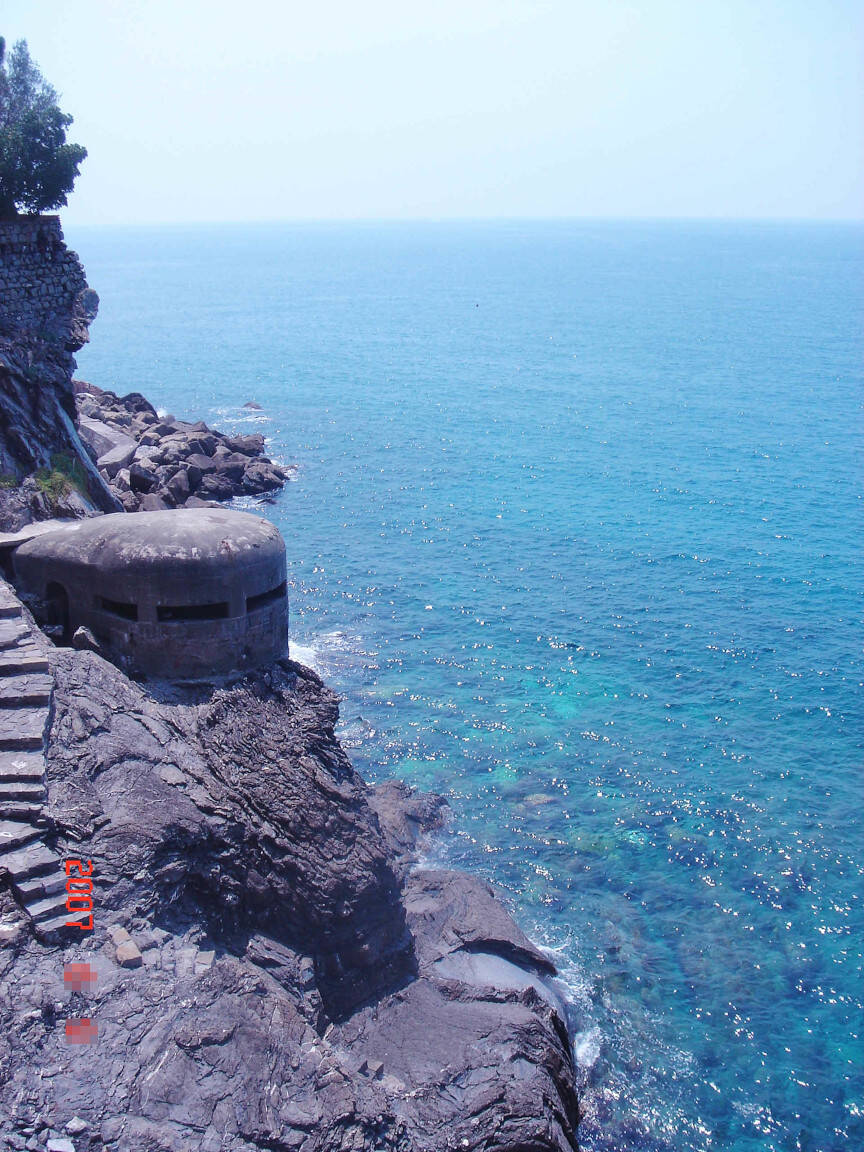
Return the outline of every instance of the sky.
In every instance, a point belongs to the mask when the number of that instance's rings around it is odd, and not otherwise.
[[[857,0],[498,0],[145,0],[0,0],[0,32],[10,44],[21,37],[75,121],[68,137],[90,151],[63,220],[74,225],[314,219],[642,217],[859,219],[864,218],[864,4]]]

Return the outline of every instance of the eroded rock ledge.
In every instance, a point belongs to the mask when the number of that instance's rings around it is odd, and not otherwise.
[[[136,683],[94,653],[46,646],[55,685],[47,756],[46,842],[62,857],[92,858],[96,880],[96,931],[86,943],[40,944],[0,878],[0,1012],[0,1134],[40,1149],[72,1123],[75,1151],[109,1149],[121,1152],[398,1150],[402,1152],[573,1150],[578,1109],[562,1010],[546,980],[553,966],[518,929],[485,883],[461,873],[411,870],[417,838],[440,820],[441,802],[393,783],[371,791],[355,773],[336,738],[337,700],[311,671],[288,661],[229,685],[191,690]],[[82,1050],[65,1044],[64,1020],[77,1015],[98,1021],[98,1043]],[[96,988],[78,993],[63,984],[63,964],[86,959],[97,973]]]

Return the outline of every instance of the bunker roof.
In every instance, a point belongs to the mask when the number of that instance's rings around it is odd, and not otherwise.
[[[245,561],[253,562],[284,553],[284,545],[278,529],[267,521],[251,514],[228,510],[207,508],[110,514],[72,522],[61,528],[37,536],[19,547],[19,556],[96,567],[103,573],[159,568],[172,563],[182,567],[188,564],[198,567]]]

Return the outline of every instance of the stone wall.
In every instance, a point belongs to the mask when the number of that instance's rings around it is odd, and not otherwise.
[[[43,216],[0,221],[0,338],[22,337],[62,344],[63,351],[74,352],[88,340],[87,327],[98,310],[98,297],[87,285],[84,270],[76,254],[66,248],[58,216]]]

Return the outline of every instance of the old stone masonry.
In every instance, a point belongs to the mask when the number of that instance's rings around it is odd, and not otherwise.
[[[14,324],[19,334],[31,334],[43,339],[54,335],[74,350],[87,340],[86,326],[95,315],[98,304],[97,294],[88,288],[83,269],[76,255],[65,247],[58,216],[44,216],[0,221],[0,292],[3,324]]]
[[[53,682],[39,635],[25,616],[22,605],[7,584],[0,579],[0,873],[8,872],[14,892],[40,936],[51,936],[67,921],[65,881],[61,859],[46,843],[48,828],[42,812],[45,793],[45,737],[49,726]]]

